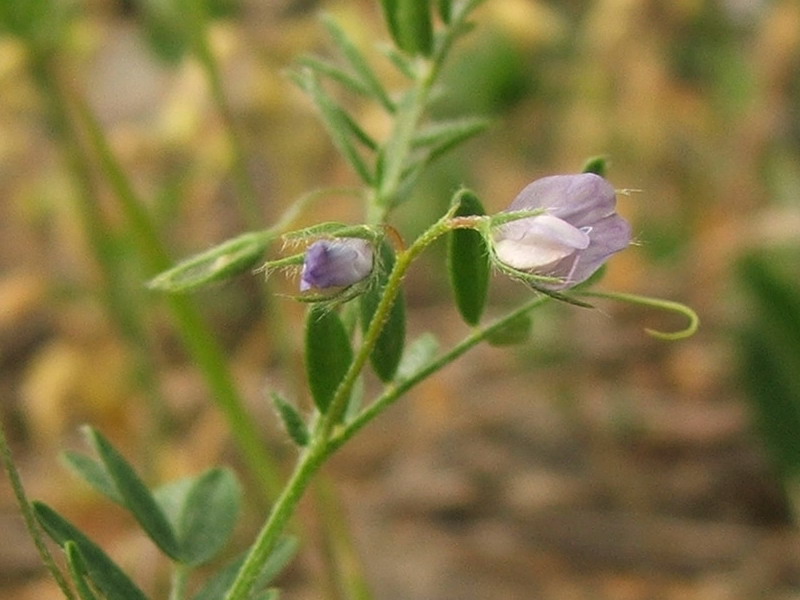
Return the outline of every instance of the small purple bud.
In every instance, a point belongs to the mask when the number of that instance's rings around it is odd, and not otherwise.
[[[547,283],[542,286],[555,290],[569,288],[588,279],[611,255],[627,247],[631,241],[631,228],[627,221],[616,213],[616,194],[614,189],[603,177],[590,173],[575,175],[563,175],[546,177],[535,181],[524,188],[510,206],[508,211],[531,210],[543,210],[543,214],[513,221],[499,227],[495,237],[495,253],[501,262],[515,269],[537,275],[559,278],[560,283]]]
[[[370,274],[373,264],[373,247],[369,241],[358,238],[337,238],[316,241],[306,251],[301,277],[300,290],[305,291],[313,288],[322,289],[336,287],[349,286],[362,280]]]

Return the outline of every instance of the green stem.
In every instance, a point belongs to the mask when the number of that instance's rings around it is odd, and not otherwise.
[[[286,525],[291,518],[304,492],[315,474],[323,464],[328,455],[323,438],[317,438],[317,442],[308,447],[301,456],[291,477],[273,506],[267,521],[254,542],[249,553],[232,586],[226,595],[224,600],[246,600],[264,564],[269,557]]]
[[[434,69],[428,63],[419,63],[425,66],[423,73],[419,76],[407,97],[399,106],[393,131],[382,152],[385,163],[385,168],[375,190],[374,200],[376,213],[374,217],[382,222],[389,211],[396,202],[396,195],[400,187],[402,176],[412,145],[414,134],[425,110],[432,82]]]
[[[450,230],[453,224],[451,219],[453,208],[421,235],[417,239],[409,248],[397,254],[395,263],[386,283],[372,319],[367,328],[361,346],[337,390],[327,412],[320,421],[320,435],[325,439],[329,438],[334,426],[341,422],[343,416],[352,393],[353,386],[367,361],[376,344],[398,294],[405,274],[412,263],[424,249],[439,237]]]
[[[233,181],[240,201],[243,215],[249,227],[254,230],[261,226],[263,219],[258,203],[257,193],[247,167],[246,155],[234,114],[226,94],[218,64],[209,45],[207,17],[198,1],[183,2],[186,17],[192,28],[193,47],[194,53],[206,75],[212,96],[225,125],[232,158]]]
[[[332,482],[327,477],[317,477],[314,488],[316,492],[315,497],[320,512],[325,535],[324,561],[328,566],[330,582],[330,598],[340,598],[350,600],[372,600],[374,596],[371,592],[354,543],[354,537],[348,526],[345,510]]]
[[[2,458],[4,468],[8,476],[16,499],[23,517],[26,527],[45,566],[56,582],[67,600],[77,600],[66,578],[57,565],[45,542],[42,532],[37,522],[27,496],[19,473],[15,464],[5,436],[4,428],[0,422],[0,454]]]
[[[479,4],[481,0],[469,0],[455,15],[450,25],[445,29],[432,57],[428,60],[418,58],[413,70],[415,77],[414,84],[396,110],[394,129],[379,153],[384,162],[383,171],[376,185],[369,205],[367,218],[369,223],[382,223],[398,201],[397,195],[400,190],[409,155],[412,149],[414,137],[424,113],[427,108],[431,90],[440,73],[454,41],[467,30],[466,20],[471,11]]]
[[[357,432],[402,395],[420,382],[452,362],[492,334],[527,312],[549,300],[548,296],[537,296],[488,326],[474,332],[457,345],[407,379],[392,387],[351,422],[330,439],[320,434],[328,428],[324,424],[331,412],[318,422],[317,429],[312,437],[312,443],[301,456],[290,479],[281,495],[273,506],[270,516],[253,545],[247,558],[225,600],[243,600],[247,598],[262,566],[269,556],[283,530],[313,477],[327,459]],[[438,226],[432,229],[442,230]]]
[[[190,567],[183,564],[176,564],[173,571],[170,591],[169,596],[169,600],[184,600],[186,595],[189,573],[190,575]]]
[[[77,204],[82,225],[94,257],[102,272],[104,299],[110,315],[133,355],[135,376],[144,393],[155,424],[152,443],[157,443],[162,434],[171,427],[171,419],[160,391],[156,367],[150,350],[152,344],[142,317],[140,305],[142,294],[130,289],[122,275],[125,271],[124,256],[120,255],[117,242],[110,236],[109,229],[99,214],[100,195],[94,182],[90,167],[90,160],[79,142],[79,136],[70,116],[67,95],[59,81],[53,65],[44,57],[36,55],[33,64],[33,74],[48,105],[48,113],[54,128],[56,141],[59,145],[67,165],[78,187]]]
[[[666,332],[649,328],[644,329],[648,334],[661,340],[673,341],[691,337],[697,331],[700,321],[699,317],[695,311],[684,304],[663,299],[618,292],[584,291],[578,291],[577,295],[591,297],[611,299],[650,307],[665,311],[680,314],[688,319],[688,325],[683,329],[672,332]]]
[[[385,392],[351,421],[330,440],[331,453],[339,448],[370,422],[409,390],[444,367],[453,362],[495,332],[503,328],[521,316],[549,300],[548,296],[538,296],[500,318],[490,325],[475,331],[451,349],[419,370],[409,377],[387,388]]]

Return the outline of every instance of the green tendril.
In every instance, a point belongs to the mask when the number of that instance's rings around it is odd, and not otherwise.
[[[684,329],[672,332],[666,332],[649,328],[645,328],[646,333],[658,339],[673,341],[691,337],[697,331],[700,321],[699,317],[695,311],[686,305],[673,301],[632,294],[613,292],[586,291],[577,293],[578,295],[616,300],[650,307],[669,312],[677,313],[684,316],[689,320],[689,324]]]

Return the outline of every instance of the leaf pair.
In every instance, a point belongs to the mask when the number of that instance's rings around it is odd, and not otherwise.
[[[143,483],[134,469],[103,435],[88,427],[85,434],[99,457],[99,461],[83,454],[71,452],[64,454],[68,464],[98,491],[125,507],[159,548],[172,559],[190,566],[197,566],[211,560],[222,548],[232,533],[239,510],[241,492],[238,482],[230,470],[219,468],[211,469],[197,477],[184,479],[161,488],[154,493]]]
[[[36,517],[46,531],[65,551],[70,571],[81,600],[98,600],[93,588],[110,600],[148,600],[146,595],[104,551],[70,522],[44,503],[35,502],[33,506]],[[276,600],[278,591],[265,588],[289,562],[297,551],[297,540],[291,536],[281,539],[261,570],[253,589],[262,591],[253,596],[253,600]],[[201,590],[194,596],[192,600],[217,600],[223,597],[234,581],[244,561],[243,555],[232,562],[208,580]]]

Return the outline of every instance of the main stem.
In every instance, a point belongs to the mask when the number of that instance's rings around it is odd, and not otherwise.
[[[318,438],[301,456],[290,479],[276,501],[264,526],[255,541],[234,583],[225,596],[225,600],[244,600],[249,594],[265,563],[275,547],[280,535],[293,514],[303,494],[311,481],[313,476],[320,468],[330,453],[323,438]]]
[[[449,351],[431,362],[412,376],[389,389],[351,422],[337,432],[334,428],[340,421],[354,384],[377,340],[379,334],[398,292],[403,278],[410,264],[427,246],[454,226],[454,222],[448,213],[418,238],[408,250],[399,254],[386,286],[386,290],[365,335],[363,344],[339,387],[328,411],[317,423],[310,445],[301,455],[293,473],[271,511],[225,600],[244,600],[250,592],[260,572],[313,477],[327,459],[358,431],[411,388],[458,358],[499,329],[546,301],[548,297],[537,297],[517,308],[485,328],[477,330]]]
[[[255,542],[225,600],[243,600],[250,591],[263,565],[274,548],[280,535],[295,509],[312,478],[335,448],[329,442],[334,426],[340,422],[355,382],[377,341],[379,335],[399,291],[402,280],[409,266],[422,250],[438,237],[448,231],[447,221],[449,213],[418,238],[411,247],[399,254],[387,282],[383,295],[365,335],[363,343],[339,386],[327,412],[318,422],[312,437],[310,446],[302,454],[290,479],[274,505],[270,515]]]

